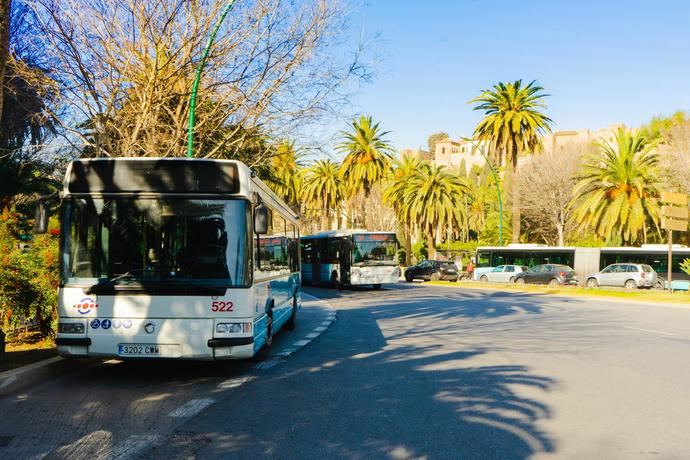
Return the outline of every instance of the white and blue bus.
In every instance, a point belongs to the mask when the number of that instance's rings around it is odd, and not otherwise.
[[[376,289],[381,288],[382,284],[397,283],[401,274],[397,260],[398,242],[394,232],[378,232],[362,230],[338,230],[323,232],[301,238],[302,268],[302,276],[305,283],[316,284],[326,283],[338,288],[360,285],[371,285]]]
[[[265,356],[274,336],[282,327],[293,329],[301,303],[298,216],[241,162],[227,160],[138,158],[76,160],[68,166],[62,193],[61,251],[57,345],[59,355],[75,357],[176,358],[208,360],[259,357]],[[46,204],[38,202],[36,232],[45,231],[47,219]]]

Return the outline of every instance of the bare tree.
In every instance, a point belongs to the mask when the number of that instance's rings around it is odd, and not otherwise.
[[[9,48],[10,34],[11,20],[12,0],[0,0],[0,122],[2,118],[4,99],[4,90],[6,66],[9,58]]]
[[[582,143],[572,143],[552,153],[531,156],[531,161],[522,168],[519,174],[522,202],[521,206],[522,216],[526,231],[539,238],[545,243],[563,246],[571,229],[572,197],[572,191],[577,181],[576,177],[580,167],[582,155],[587,151],[589,145]]]
[[[673,125],[665,135],[663,140],[659,147],[659,153],[661,157],[662,169],[665,181],[670,188],[675,191],[681,191],[690,195],[690,120],[683,120],[685,121]]]
[[[189,94],[196,69],[210,34],[226,1],[219,0],[32,0],[43,29],[45,49],[53,51],[56,64],[53,74],[59,80],[64,102],[70,107],[69,117],[60,117],[63,127],[86,146],[87,153],[97,156],[181,156],[185,152]],[[207,62],[197,104],[197,157],[236,157],[246,147],[246,143],[268,134],[275,138],[295,137],[296,132],[315,119],[337,109],[347,98],[348,84],[354,79],[367,78],[367,68],[362,62],[362,48],[346,46],[346,12],[338,3],[330,0],[255,0],[239,2],[220,28]],[[268,148],[255,153],[250,160],[255,164],[265,161],[273,152]]]

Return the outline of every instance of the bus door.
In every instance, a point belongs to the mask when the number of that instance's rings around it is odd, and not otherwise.
[[[339,249],[338,258],[340,266],[340,275],[341,283],[350,283],[350,275],[352,259],[352,241],[348,238],[342,238],[339,242]]]
[[[313,239],[312,254],[312,283],[317,284],[321,282],[321,260],[323,256],[325,239]]]

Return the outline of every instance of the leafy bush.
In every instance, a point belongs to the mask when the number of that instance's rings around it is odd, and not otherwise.
[[[15,211],[5,210],[0,216],[0,329],[15,329],[23,324],[30,323],[37,325],[43,335],[52,335],[54,331],[54,323],[57,319],[58,255],[58,240],[57,221],[52,220],[49,227],[50,231],[44,235],[38,235],[28,244],[20,238],[21,215]]]
[[[680,265],[681,270],[687,274],[690,275],[690,258],[683,260]]]
[[[417,263],[420,261],[428,258],[428,250],[426,244],[426,239],[421,239],[413,244],[412,247],[413,263]]]

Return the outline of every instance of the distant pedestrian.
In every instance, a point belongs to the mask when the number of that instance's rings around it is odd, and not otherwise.
[[[474,269],[474,265],[472,260],[471,259],[467,266],[466,270],[467,274],[467,278],[470,280],[474,279],[473,278]]]

